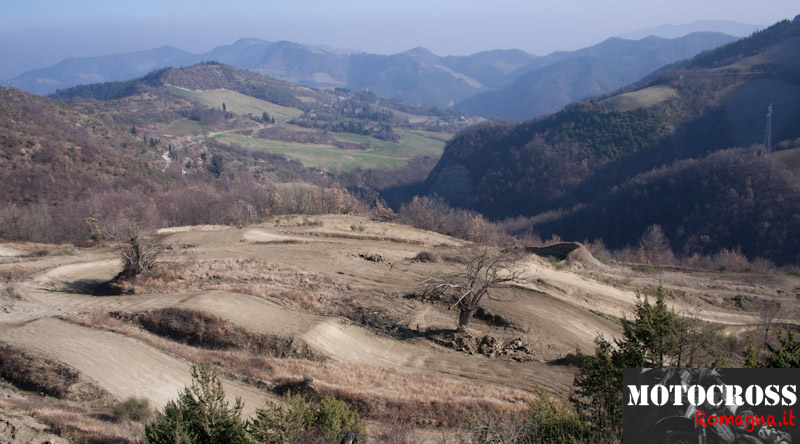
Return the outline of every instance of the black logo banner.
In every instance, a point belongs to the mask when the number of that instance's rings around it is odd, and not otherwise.
[[[626,444],[645,443],[674,444],[800,444],[800,426],[798,426],[800,369],[625,369],[623,375],[623,440]]]

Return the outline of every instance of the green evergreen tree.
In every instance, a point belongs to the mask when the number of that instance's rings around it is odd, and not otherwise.
[[[793,331],[787,327],[783,330],[778,332],[777,339],[780,345],[779,349],[768,344],[769,351],[773,354],[768,358],[767,367],[776,368],[800,368],[800,341],[798,341]],[[782,334],[785,330],[786,335]]]
[[[749,336],[747,342],[747,347],[745,351],[745,359],[744,368],[756,368],[763,367],[759,360],[756,349],[754,345],[754,341],[752,336]]]
[[[611,442],[621,437],[622,417],[623,368],[661,367],[668,366],[676,360],[678,350],[675,345],[676,329],[675,314],[668,309],[665,301],[666,291],[659,285],[655,305],[651,305],[646,297],[638,300],[634,307],[634,321],[623,320],[623,338],[612,343],[599,336],[595,341],[595,356],[582,355],[579,351],[579,371],[574,380],[574,389],[570,399],[576,409],[591,426],[598,442]]]
[[[143,444],[192,444],[197,442],[197,436],[189,430],[189,418],[184,415],[188,413],[183,409],[174,401],[169,401],[164,408],[163,413],[157,413],[153,421],[145,426],[145,434],[142,440]]]
[[[209,362],[192,367],[192,385],[184,389],[177,401],[170,401],[161,412],[156,414],[154,421],[146,426],[143,444],[191,443],[196,444],[248,444],[252,442],[241,417],[243,405],[238,398],[232,407],[225,399],[225,394],[215,367]]]
[[[346,403],[329,395],[317,404],[307,404],[301,395],[293,395],[288,391],[284,396],[283,405],[279,405],[268,402],[266,407],[257,410],[256,416],[249,425],[248,429],[251,435],[257,442],[267,444],[291,444],[299,442],[326,442],[337,443],[341,441],[348,432],[353,431],[356,435],[363,434],[365,429],[359,418],[358,413],[348,407]]]
[[[266,407],[257,409],[256,416],[248,426],[250,434],[257,442],[265,444],[275,444],[294,443],[299,441],[310,425],[310,419],[306,403],[301,395],[293,395],[288,391],[283,398],[283,405],[274,404],[268,401]]]
[[[613,345],[601,337],[595,339],[595,356],[578,354],[579,371],[574,380],[574,391],[570,396],[570,400],[584,419],[591,424],[592,430],[598,437],[607,436],[620,436],[622,428],[622,387],[623,367],[621,361],[624,355],[615,352]]]
[[[359,419],[358,413],[350,409],[345,402],[337,399],[331,395],[327,395],[317,406],[311,416],[311,423],[316,432],[327,442],[339,443],[349,431],[354,431],[357,435],[364,433],[364,428]]]
[[[669,310],[665,301],[666,293],[664,289],[660,284],[657,293],[655,306],[651,305],[647,297],[638,300],[635,307],[634,321],[623,320],[623,342],[629,353],[636,351],[642,354],[644,366],[648,367],[661,368],[668,364],[668,360],[673,356],[676,350],[675,334],[676,330],[675,314]]]
[[[219,155],[215,154],[216,155],[212,155],[211,164],[211,170],[215,175],[216,177],[220,177],[224,169],[224,162],[223,158]]]

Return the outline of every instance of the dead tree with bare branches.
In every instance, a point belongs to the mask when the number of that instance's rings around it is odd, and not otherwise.
[[[163,249],[152,234],[148,233],[146,229],[136,224],[128,224],[130,225],[114,226],[104,230],[107,237],[112,239],[116,244],[121,257],[123,269],[114,280],[123,280],[132,278],[140,274],[148,271],[158,264],[158,256],[162,253]]]
[[[764,334],[764,343],[762,348],[762,352],[766,352],[770,344],[770,333],[775,323],[778,316],[781,312],[782,308],[782,304],[777,301],[763,301],[759,311],[761,324]]]
[[[498,288],[508,287],[521,283],[524,277],[525,271],[518,263],[519,254],[514,251],[499,251],[485,247],[473,251],[467,256],[462,270],[452,273],[428,278],[422,283],[425,288],[438,290],[451,302],[450,309],[458,308],[458,331],[466,331],[472,317],[478,309],[484,297],[491,298],[491,293]]]

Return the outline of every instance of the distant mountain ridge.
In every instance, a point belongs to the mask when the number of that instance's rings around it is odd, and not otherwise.
[[[520,75],[507,88],[481,93],[455,105],[457,109],[491,118],[504,118],[520,121],[558,111],[564,106],[575,101],[615,90],[638,80],[649,73],[667,64],[678,61],[735,40],[735,37],[717,33],[695,33],[676,39],[666,39],[651,36],[640,40],[627,40],[619,38],[611,38],[597,45],[568,53],[556,53],[538,59],[518,71],[527,71]]]
[[[660,26],[629,32],[615,36],[620,38],[636,40],[650,36],[666,38],[678,38],[696,32],[715,32],[722,33],[738,37],[745,37],[760,29],[766,28],[766,25],[752,25],[739,22],[722,20],[706,20],[702,21],[696,21],[691,23],[674,25],[672,24],[665,24]]]
[[[153,70],[168,66],[179,67],[212,60],[272,77],[317,88],[343,87],[353,90],[367,89],[381,97],[396,98],[411,103],[442,107],[448,107],[481,93],[504,88],[524,74],[561,61],[578,57],[596,57],[601,65],[619,65],[617,58],[622,57],[609,43],[571,52],[557,52],[541,58],[519,50],[498,50],[486,51],[467,56],[439,56],[422,47],[391,55],[380,55],[305,45],[286,41],[270,42],[254,38],[243,38],[229,45],[219,46],[204,54],[192,54],[169,46],[151,50],[89,58],[70,58],[50,67],[27,72],[9,81],[10,85],[39,94],[47,94],[79,84],[126,80],[142,76]],[[607,85],[603,74],[591,75],[595,71],[574,63],[561,67],[569,71],[568,76],[578,76],[581,82],[597,83],[597,87],[589,90],[592,95],[635,80],[618,72],[613,78],[625,77],[625,81],[617,80]],[[644,58],[642,64],[651,70],[656,68],[647,53],[634,48],[651,46],[646,40],[627,44],[627,49],[634,52],[633,58]],[[684,51],[671,57],[664,57],[665,63],[690,55]],[[557,93],[574,100],[576,94],[559,87]],[[697,51],[710,48],[711,43],[697,46]],[[588,72],[588,80],[583,80],[581,69]],[[644,74],[645,68],[631,72]],[[626,45],[618,44],[621,50],[625,50]],[[609,57],[614,58],[613,62],[604,61]]]
[[[319,88],[344,87],[355,90],[368,89],[381,96],[397,98],[408,102],[437,106],[448,106],[480,91],[498,86],[508,75],[537,58],[520,50],[501,50],[481,52],[470,56],[454,56],[440,57],[423,48],[418,48],[392,55],[379,55],[325,48],[284,41],[270,42],[254,38],[243,38],[229,45],[219,46],[204,54],[194,54],[168,47],[144,51],[87,58],[69,58],[51,67],[28,72],[8,81],[9,85],[42,95],[81,84],[126,80],[145,75],[153,70],[169,66],[176,67],[187,66],[203,61],[215,61],[283,80]]]
[[[68,88],[74,85],[126,80],[142,76],[154,70],[168,66],[182,66],[192,64],[196,62],[197,55],[169,46],[163,46],[156,49],[94,57],[80,58],[70,57],[50,67],[35,70],[24,73],[7,82],[11,85],[35,94],[44,95],[54,92],[59,89]]]

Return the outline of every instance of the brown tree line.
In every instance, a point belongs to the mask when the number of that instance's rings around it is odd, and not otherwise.
[[[759,157],[756,150],[732,149],[719,152],[701,159],[689,159],[638,176],[586,206],[538,225],[536,230],[545,237],[555,232],[568,239],[603,239],[607,247],[617,249],[636,244],[652,225],[659,225],[667,245],[680,256],[689,257],[694,255],[711,256],[725,250],[738,253],[750,259],[765,258],[781,264],[795,264],[799,262],[800,241],[794,233],[800,232],[800,180],[771,157]]]
[[[107,227],[133,224],[145,228],[206,224],[241,225],[256,222],[275,214],[329,214],[358,212],[364,206],[343,189],[320,187],[308,184],[276,185],[247,181],[230,184],[230,188],[221,190],[211,185],[175,189],[144,194],[139,191],[114,191],[93,193],[85,197],[52,205],[44,202],[26,205],[10,203],[0,204],[0,238],[5,240],[84,245],[104,237],[104,231]]]

